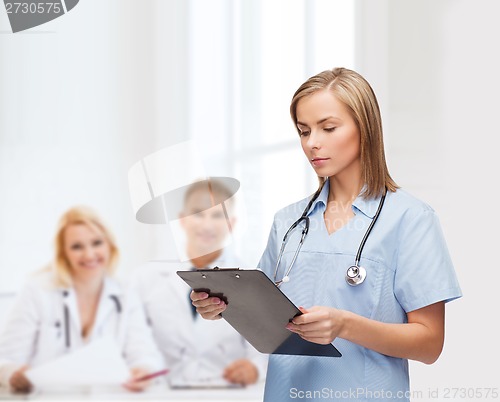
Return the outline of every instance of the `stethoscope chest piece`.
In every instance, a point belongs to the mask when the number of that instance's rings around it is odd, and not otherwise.
[[[366,270],[362,267],[355,265],[348,267],[345,278],[347,283],[351,286],[357,286],[363,283],[366,277]]]

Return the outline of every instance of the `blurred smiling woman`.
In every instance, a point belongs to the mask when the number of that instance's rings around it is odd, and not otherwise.
[[[161,360],[146,322],[140,302],[136,295],[112,278],[119,256],[118,249],[111,233],[96,214],[88,208],[78,207],[69,210],[61,217],[55,238],[55,253],[53,266],[34,274],[20,293],[7,322],[0,336],[0,385],[9,386],[13,391],[26,392],[31,391],[32,385],[24,374],[28,367],[40,365],[79,348],[99,338],[111,337],[116,341],[126,360],[131,372],[130,380],[123,385],[131,391],[141,391],[149,382],[134,380],[162,367]]]

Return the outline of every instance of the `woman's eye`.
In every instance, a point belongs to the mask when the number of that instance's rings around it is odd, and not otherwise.
[[[335,127],[326,127],[323,129],[327,132],[332,132],[337,128]]]
[[[99,246],[103,244],[103,241],[101,240],[97,240],[93,242],[93,246],[95,247]]]
[[[306,136],[310,134],[310,132],[308,131],[300,131],[299,134],[300,137]]]
[[[83,247],[79,244],[75,244],[71,245],[70,249],[73,250],[78,250],[82,248]]]

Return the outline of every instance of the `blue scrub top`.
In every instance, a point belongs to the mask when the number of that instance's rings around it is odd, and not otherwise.
[[[354,263],[359,245],[378,207],[380,199],[365,199],[358,196],[352,206],[355,216],[340,229],[329,235],[323,217],[327,203],[329,187],[328,181],[308,214],[310,218],[310,230],[289,276],[291,281],[282,284],[280,288],[295,305],[307,308],[317,305],[347,310],[371,319],[388,323],[407,323],[407,313],[440,301],[451,301],[462,295],[437,216],[431,207],[400,189],[395,192],[388,192],[382,211],[364,247],[360,263],[367,271],[365,282],[353,288],[345,282],[346,269]],[[337,337],[333,343],[343,354],[342,358],[270,355],[264,401],[272,402],[302,399],[345,400],[409,401],[408,360],[386,356]],[[258,266],[273,280],[275,265],[284,234],[303,212],[309,199],[304,199],[281,210],[275,216],[267,246]],[[295,230],[284,252],[277,279],[282,279],[298,245],[301,230]]]

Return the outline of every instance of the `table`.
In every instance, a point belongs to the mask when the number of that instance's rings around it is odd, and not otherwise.
[[[128,401],[132,400],[151,401],[188,402],[220,402],[218,401],[231,402],[241,401],[250,402],[260,402],[263,398],[264,383],[262,382],[246,388],[224,389],[189,389],[175,390],[165,386],[156,386],[140,393],[135,393],[129,392],[119,387],[78,387],[78,389],[55,389],[35,392],[31,394],[24,395],[18,394],[11,394],[8,390],[0,388],[0,401],[7,401],[31,400],[46,401],[76,401],[81,400],[104,401]]]

